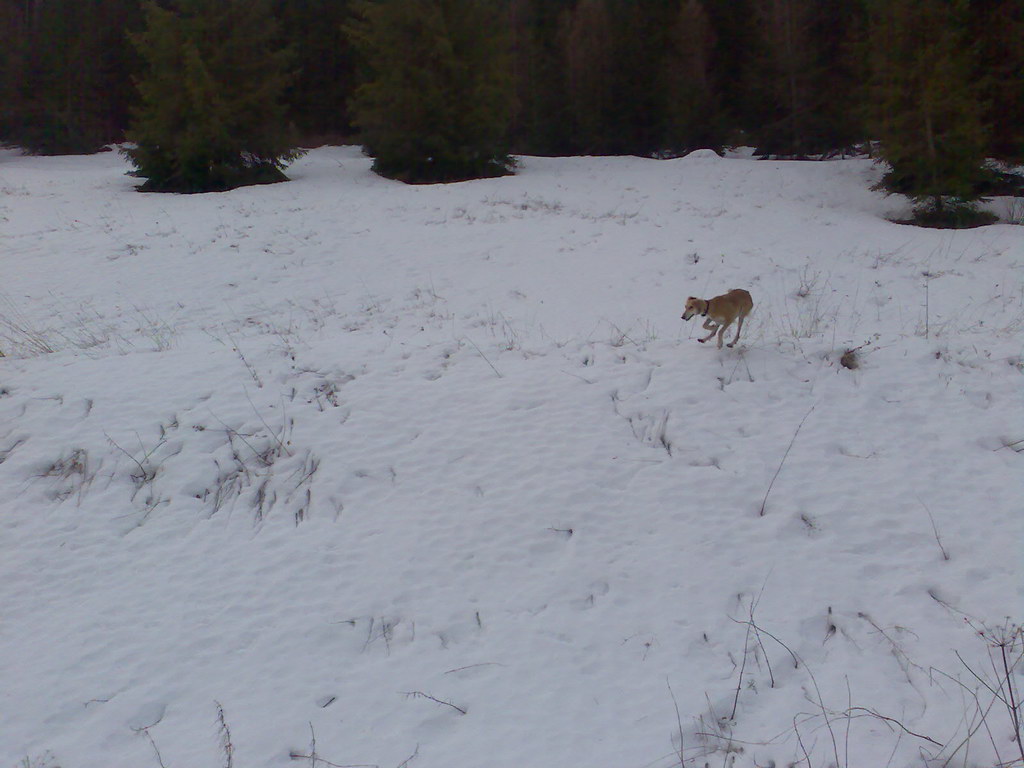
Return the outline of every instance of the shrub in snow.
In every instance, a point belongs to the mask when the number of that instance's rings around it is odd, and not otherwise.
[[[375,158],[374,170],[383,175],[409,182],[439,182],[505,175],[512,169],[506,138],[513,97],[513,85],[510,73],[507,35],[492,4],[477,0],[395,0],[385,3],[362,3],[357,6],[357,18],[347,29],[354,46],[363,58],[369,73],[367,80],[357,88],[351,107],[366,150]]]
[[[868,109],[873,127],[881,141],[881,157],[890,167],[879,186],[891,192],[906,194],[916,202],[913,223],[929,226],[963,227],[991,223],[991,218],[978,212],[972,202],[981,197],[980,187],[987,176],[985,166],[986,134],[979,86],[974,76],[974,51],[965,38],[962,14],[967,13],[966,4],[946,3],[939,0],[900,0],[873,5],[869,29],[868,58],[870,76]]]
[[[124,152],[137,165],[136,175],[147,178],[142,191],[200,192],[225,190],[245,185],[287,180],[281,169],[300,155],[289,135],[281,96],[288,79],[286,64],[287,53],[273,44],[276,31],[267,2],[181,0],[172,10],[152,4],[146,5],[146,28],[132,40],[146,64],[143,76],[136,82],[142,99],[127,137],[135,145]]]

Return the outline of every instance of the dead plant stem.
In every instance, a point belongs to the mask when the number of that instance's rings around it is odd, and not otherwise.
[[[760,507],[759,516],[764,516],[767,501],[776,480],[780,473],[800,431],[804,423],[816,406],[815,402],[808,410],[799,423],[775,473],[769,485]]]

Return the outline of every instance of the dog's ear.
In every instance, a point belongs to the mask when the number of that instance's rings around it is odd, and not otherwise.
[[[689,297],[688,297],[687,301],[693,301],[697,300],[696,297],[691,296]]]

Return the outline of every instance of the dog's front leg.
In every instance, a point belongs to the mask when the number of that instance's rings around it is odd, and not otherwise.
[[[703,326],[704,330],[711,330],[710,334],[706,337],[698,340],[700,343],[704,343],[710,340],[719,330],[719,326],[710,317],[704,321]]]

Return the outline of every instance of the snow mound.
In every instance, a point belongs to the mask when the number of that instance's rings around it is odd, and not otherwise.
[[[720,155],[713,150],[709,149],[698,149],[687,154],[682,159],[689,163],[704,163],[721,160]]]

